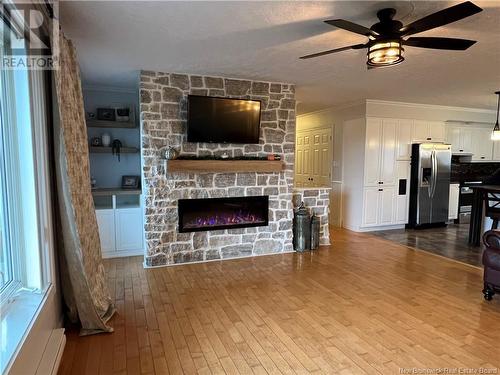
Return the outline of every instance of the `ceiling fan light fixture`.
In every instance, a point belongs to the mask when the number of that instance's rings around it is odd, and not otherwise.
[[[390,66],[398,64],[404,61],[404,50],[402,44],[400,40],[393,40],[389,41],[377,41],[373,43],[368,47],[367,60],[367,65],[375,67],[379,67]]]

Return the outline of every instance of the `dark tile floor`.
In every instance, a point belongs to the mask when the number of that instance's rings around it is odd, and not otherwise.
[[[468,245],[468,234],[469,224],[451,224],[446,227],[425,229],[416,230],[412,229],[391,230],[370,232],[375,235],[400,244],[426,251],[476,266],[481,266],[482,247],[476,247]]]

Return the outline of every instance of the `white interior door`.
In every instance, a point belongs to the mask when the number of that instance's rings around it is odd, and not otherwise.
[[[331,136],[331,128],[325,128],[327,129],[314,130],[312,133],[312,148],[311,152],[312,156],[312,181],[314,186],[331,186],[331,165],[332,161],[331,154],[331,145],[332,141]]]
[[[295,177],[295,185],[299,187],[322,186],[331,186],[331,168],[332,164],[331,149],[331,128],[323,128],[321,129],[314,129],[298,132],[296,138],[296,154]]]
[[[312,162],[311,157],[311,134],[308,132],[298,132],[296,138],[296,152],[295,175],[295,185],[298,187],[307,187],[312,186],[312,173],[311,168]]]

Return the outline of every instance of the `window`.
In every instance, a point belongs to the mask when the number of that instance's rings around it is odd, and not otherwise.
[[[47,113],[45,97],[47,81],[46,73],[42,71],[16,70],[0,70],[0,322],[0,373],[4,373],[44,300],[47,291],[51,285],[52,259],[49,259],[49,249],[52,245],[50,215],[50,199],[48,183],[46,117]],[[0,58],[10,53],[10,45],[8,38],[2,37],[8,29],[5,24],[0,24]]]

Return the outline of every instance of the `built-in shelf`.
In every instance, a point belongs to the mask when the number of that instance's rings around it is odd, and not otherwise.
[[[167,172],[202,173],[227,172],[279,172],[283,170],[285,165],[282,161],[254,160],[178,160],[168,160],[166,163]]]
[[[103,196],[122,195],[139,195],[143,192],[139,189],[135,189],[113,188],[94,188],[96,189],[92,189],[92,195],[97,196]]]
[[[116,121],[94,120],[86,120],[86,123],[88,127],[110,128],[136,128],[136,124],[133,122],[122,122]]]
[[[89,149],[90,153],[112,153],[112,147],[105,147],[99,146],[95,147],[91,146]],[[133,147],[121,147],[120,150],[120,154],[129,153],[138,153],[140,149]]]

